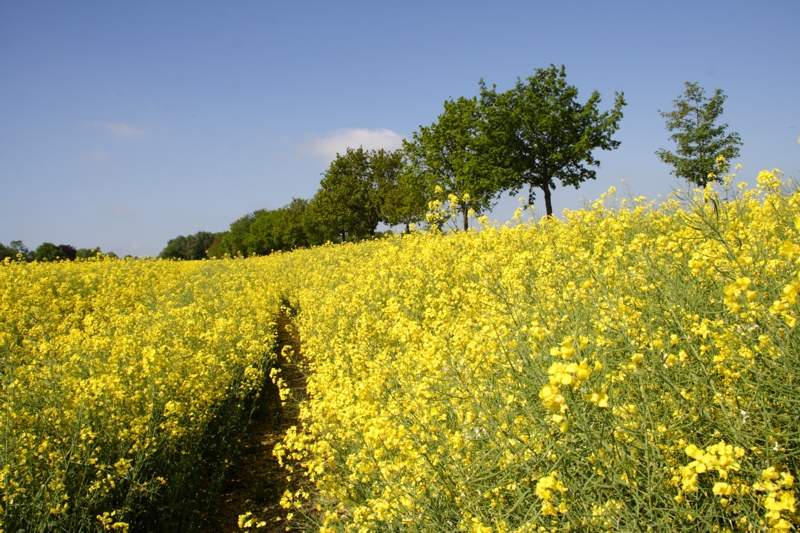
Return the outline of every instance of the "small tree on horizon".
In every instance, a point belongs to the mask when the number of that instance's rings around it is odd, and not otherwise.
[[[55,261],[60,258],[60,252],[58,246],[49,242],[44,242],[38,246],[34,252],[33,260],[41,262],[44,261]]]
[[[739,148],[742,144],[739,133],[725,134],[728,124],[714,125],[723,112],[723,104],[727,97],[721,89],[716,89],[712,98],[706,98],[704,89],[694,82],[685,82],[686,91],[674,101],[675,110],[668,112],[658,112],[666,120],[666,129],[673,133],[669,138],[677,144],[676,154],[660,148],[655,154],[664,162],[673,166],[672,174],[700,187],[705,187],[709,182],[721,181],[721,175],[729,170],[730,160],[739,156]]]

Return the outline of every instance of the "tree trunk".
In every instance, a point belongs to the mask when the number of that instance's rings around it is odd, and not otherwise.
[[[410,226],[409,222],[406,222],[405,224],[406,228],[405,232],[408,234],[410,234]]]
[[[467,231],[469,227],[468,216],[468,210],[466,205],[464,205],[463,207],[462,205],[463,221],[463,231]]]
[[[546,216],[552,216],[553,210],[552,211],[551,195],[551,191],[548,185],[541,188],[544,194],[545,203],[546,211]]]

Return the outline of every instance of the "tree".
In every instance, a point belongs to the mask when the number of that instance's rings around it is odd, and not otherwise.
[[[25,261],[32,261],[34,257],[34,252],[30,251],[23,243],[21,240],[16,240],[10,242],[9,248],[14,251],[15,257],[19,256]]]
[[[656,153],[662,161],[673,166],[672,174],[700,187],[704,187],[710,182],[719,181],[723,179],[717,174],[727,172],[730,160],[739,156],[739,147],[742,143],[738,133],[725,134],[728,124],[714,125],[723,111],[723,104],[727,97],[721,89],[716,89],[710,100],[705,97],[705,91],[696,82],[685,82],[686,91],[674,101],[675,111],[658,113],[665,119],[667,131],[674,132],[669,139],[677,143],[676,155],[661,148]]]
[[[312,242],[324,237],[328,239],[334,236],[343,242],[349,237],[359,239],[368,236],[374,236],[379,223],[387,221],[383,209],[386,191],[395,185],[402,166],[402,153],[383,150],[365,150],[360,147],[356,149],[348,148],[344,155],[338,154],[320,182],[320,187],[309,205],[304,225]]]
[[[309,204],[308,200],[297,198],[293,198],[291,202],[280,209],[282,217],[280,226],[278,227],[277,238],[280,244],[280,250],[287,251],[297,248],[305,247],[309,246],[309,241],[303,226],[303,218]]]
[[[7,258],[12,260],[16,259],[16,252],[11,248],[4,245],[0,242],[0,262]]]
[[[167,247],[159,254],[159,257],[167,259],[199,260],[207,257],[206,252],[213,242],[215,237],[213,233],[201,231],[193,235],[183,236],[179,236],[168,241]]]
[[[346,235],[345,227],[338,215],[335,205],[329,195],[320,194],[319,190],[309,203],[308,207],[304,213],[302,221],[304,231],[311,245],[319,245],[329,242],[344,242]]]
[[[420,177],[425,184],[426,197],[431,198],[449,199],[455,203],[456,211],[462,215],[463,230],[468,230],[470,210],[478,215],[492,207],[492,200],[498,193],[498,184],[493,168],[486,164],[482,134],[484,117],[476,98],[468,99],[461,96],[457,101],[449,100],[444,103],[444,111],[430,127],[420,127],[419,132],[414,132],[412,141],[404,141],[404,149],[408,157],[411,172]]]
[[[77,249],[76,253],[76,257],[82,259],[87,259],[96,257],[98,253],[102,253],[101,247],[96,247],[94,248],[81,248]]]
[[[411,171],[409,166],[404,165],[395,185],[387,188],[384,193],[383,212],[387,225],[394,226],[403,223],[406,232],[410,232],[410,224],[424,220],[428,205],[425,190],[425,184],[419,175]]]
[[[249,233],[244,242],[249,254],[264,255],[277,251],[289,251],[296,248],[308,246],[309,242],[303,227],[303,216],[309,203],[305,200],[294,198],[291,203],[276,210],[260,212],[249,228]]]
[[[248,250],[245,241],[249,234],[250,225],[254,222],[259,214],[266,210],[259,210],[244,216],[230,224],[230,230],[223,233],[218,249],[221,256],[227,254],[231,256],[244,255],[248,255]]]
[[[36,249],[33,256],[33,260],[41,262],[42,261],[56,261],[59,257],[59,251],[58,247],[54,244],[49,242],[44,242],[38,247]]]
[[[620,143],[610,137],[618,130],[625,102],[623,93],[615,93],[615,103],[613,109],[601,113],[598,108],[601,98],[596,90],[583,105],[577,101],[578,88],[567,84],[564,65],[557,69],[552,63],[548,69],[538,69],[524,82],[518,78],[516,86],[505,93],[497,94],[494,87],[489,91],[481,80],[481,99],[487,115],[486,132],[489,147],[487,153],[491,162],[503,170],[503,188],[515,195],[527,185],[529,192],[528,204],[533,204],[537,188],[543,193],[547,216],[552,215],[551,191],[556,189],[556,179],[564,186],[570,185],[577,189],[586,179],[596,179],[596,172],[586,166],[599,166],[600,162],[594,158],[593,151],[597,149],[608,150],[616,149]]]
[[[255,219],[249,227],[248,233],[243,242],[248,255],[266,255],[281,248],[280,240],[278,236],[279,228],[282,222],[282,215],[280,210],[263,210],[258,213]]]
[[[211,244],[207,250],[207,257],[212,258],[222,257],[223,255],[220,249],[221,242],[223,237],[227,232],[222,232],[214,234],[214,238]]]
[[[62,244],[57,246],[58,250],[58,255],[61,259],[65,259],[74,261],[77,256],[77,249],[70,245]]]

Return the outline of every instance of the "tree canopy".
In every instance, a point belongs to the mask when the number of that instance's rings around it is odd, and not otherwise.
[[[242,217],[231,223],[229,231],[223,233],[218,249],[219,256],[228,255],[233,257],[239,255],[249,255],[249,252],[246,241],[249,235],[250,227],[256,219],[259,214],[266,210],[258,210]]]
[[[169,241],[165,249],[160,253],[159,257],[170,259],[199,260],[207,257],[206,252],[214,240],[215,236],[212,232],[201,231],[193,235],[183,236],[179,236]]]
[[[518,79],[515,87],[504,93],[497,94],[494,85],[490,91],[481,80],[481,101],[486,113],[487,155],[489,161],[502,169],[503,188],[515,196],[526,185],[529,190],[528,202],[533,203],[537,189],[543,193],[547,216],[552,215],[551,191],[556,189],[556,179],[564,186],[579,188],[584,181],[596,178],[596,171],[586,167],[600,166],[593,154],[596,149],[607,150],[616,149],[620,143],[611,137],[618,130],[625,102],[623,93],[615,93],[614,108],[604,112],[599,112],[600,94],[595,90],[584,104],[578,103],[578,88],[567,84],[564,65],[558,68],[551,64],[549,68],[539,69],[524,81]]]
[[[4,245],[4,244],[0,243],[0,262],[7,258],[9,258],[13,260],[16,259],[17,252],[11,248]]]
[[[44,242],[35,249],[33,256],[34,261],[54,261],[60,258],[60,254],[59,247],[52,243],[48,242]]]
[[[247,252],[251,255],[264,255],[277,251],[287,251],[300,247],[308,246],[308,240],[302,226],[303,216],[309,204],[306,200],[294,198],[290,204],[276,210],[259,212],[249,228],[249,233],[244,241]]]
[[[482,111],[476,98],[469,99],[461,97],[456,100],[449,100],[444,103],[444,111],[430,127],[421,127],[414,133],[411,141],[404,140],[404,147],[410,167],[409,172],[417,175],[425,185],[426,197],[454,203],[456,212],[461,214],[463,230],[469,229],[469,213],[480,214],[493,206],[492,199],[497,195],[498,187],[493,167],[487,164],[482,134],[484,128]]]
[[[402,153],[396,151],[376,150],[365,150],[361,147],[356,149],[348,148],[344,154],[338,154],[324,174],[319,189],[311,201],[305,224],[306,229],[310,232],[312,241],[335,238],[341,241],[346,240],[348,236],[359,238],[374,236],[379,223],[386,222],[387,218],[384,209],[388,191],[395,187],[402,168]]]
[[[410,225],[424,220],[428,209],[425,185],[423,177],[411,171],[408,165],[404,161],[402,168],[395,185],[387,188],[384,193],[383,211],[386,224],[393,226],[400,224],[404,225],[406,232],[410,231]]]
[[[84,248],[77,249],[70,245],[64,244],[56,245],[47,241],[43,243],[33,251],[30,251],[20,240],[12,241],[8,247],[0,243],[0,262],[7,257],[12,260],[33,261],[35,260],[40,261],[69,260],[84,259],[94,257],[101,252],[100,247],[88,249]],[[111,252],[105,255],[117,257]]]
[[[669,138],[677,144],[676,154],[660,148],[655,154],[664,162],[675,167],[670,173],[702,188],[711,182],[722,180],[720,174],[728,171],[730,160],[739,156],[739,147],[743,145],[738,133],[725,134],[728,124],[715,125],[723,110],[723,104],[727,97],[721,89],[716,89],[712,98],[706,98],[704,89],[694,82],[685,82],[686,91],[674,101],[675,110],[668,112],[658,112],[665,119],[667,131],[674,132]]]

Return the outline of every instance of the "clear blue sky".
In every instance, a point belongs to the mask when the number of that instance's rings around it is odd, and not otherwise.
[[[743,138],[740,178],[753,184],[760,169],[779,167],[789,176],[800,177],[800,1],[650,2],[466,2],[45,2],[0,0],[0,243],[21,239],[31,249],[46,241],[136,255],[157,255],[174,236],[227,229],[232,221],[258,208],[278,208],[296,197],[311,198],[333,153],[351,143],[391,146],[437,118],[446,99],[476,95],[481,78],[503,90],[548,64],[565,65],[568,82],[579,88],[581,102],[597,89],[607,109],[615,91],[624,91],[627,102],[615,152],[600,152],[599,179],[578,189],[556,189],[554,209],[579,208],[581,197],[592,199],[625,177],[635,193],[654,198],[680,185],[653,153],[659,148],[673,149],[658,110],[670,110],[685,81],[696,81],[709,92],[721,87],[728,97],[722,119]],[[504,222],[517,202],[506,197],[495,210],[494,217]]]

